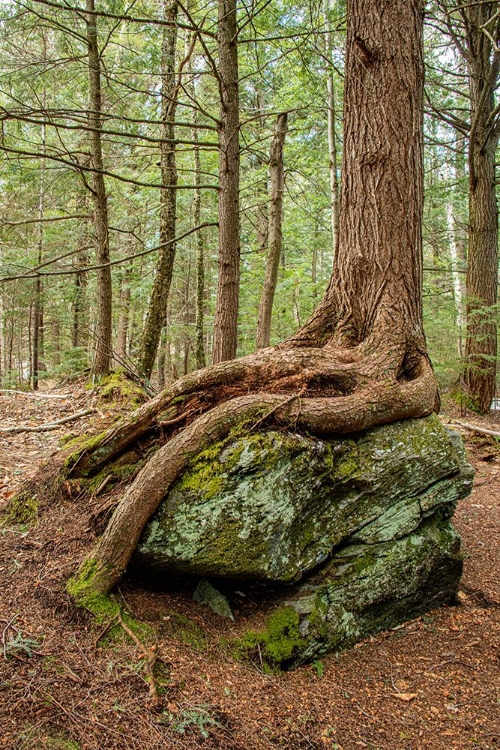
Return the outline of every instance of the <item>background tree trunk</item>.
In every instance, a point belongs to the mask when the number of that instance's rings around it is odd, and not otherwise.
[[[498,9],[496,3],[469,4],[465,11],[467,19],[467,61],[469,76],[471,111],[471,126],[469,140],[469,215],[467,289],[467,328],[465,354],[465,382],[468,393],[475,407],[482,412],[489,411],[496,387],[497,326],[496,321],[496,311],[498,276],[498,210],[496,201],[495,168],[495,157],[499,134],[495,114],[494,92],[498,81],[500,69],[500,52],[492,50],[492,41],[484,31],[488,21]],[[498,20],[496,26],[496,39],[499,43]]]
[[[112,289],[111,270],[108,264],[110,259],[109,244],[108,203],[103,171],[102,139],[101,134],[102,126],[101,63],[97,37],[97,21],[94,0],[86,0],[86,8],[89,12],[86,16],[86,23],[89,75],[89,113],[88,122],[91,129],[89,135],[91,159],[93,174],[94,229],[96,253],[96,264],[104,266],[97,269],[97,306],[95,332],[94,355],[92,370],[93,376],[99,378],[107,374],[110,370],[112,350],[111,346],[112,326]]]
[[[257,349],[262,348],[270,345],[272,310],[277,281],[282,249],[282,225],[284,178],[283,149],[287,128],[287,113],[278,114],[270,150],[269,162],[270,196],[268,242],[269,247],[266,266],[265,278],[260,301],[257,328],[256,343]]]
[[[176,227],[176,193],[177,175],[174,139],[175,135],[174,120],[177,101],[176,62],[177,27],[176,23],[178,8],[176,0],[171,2],[165,1],[164,14],[169,25],[164,27],[162,51],[162,135],[163,139],[160,144],[160,163],[162,187],[160,195],[160,246],[151,296],[145,325],[142,337],[139,358],[139,368],[146,377],[150,378],[156,357],[162,329],[166,320],[166,310],[171,283],[176,249],[174,242]]]
[[[221,98],[221,114],[218,129],[219,139],[219,250],[217,296],[214,323],[213,364],[234,358],[237,350],[240,268],[239,172],[240,166],[239,129],[238,55],[237,42],[238,33],[237,22],[236,0],[219,0],[218,11],[219,82]]]

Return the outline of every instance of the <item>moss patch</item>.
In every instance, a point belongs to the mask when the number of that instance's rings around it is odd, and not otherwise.
[[[3,513],[0,519],[0,526],[19,525],[30,527],[36,525],[38,519],[39,505],[38,500],[36,495],[32,495],[26,492],[21,492],[12,498]]]
[[[236,657],[250,660],[255,663],[260,664],[265,672],[274,673],[281,671],[292,658],[307,645],[300,632],[299,627],[300,618],[298,612],[293,607],[284,607],[277,610],[270,616],[264,629],[260,631],[250,631],[240,638],[233,642],[233,649]]]
[[[116,370],[100,380],[96,387],[96,390],[100,398],[107,401],[125,401],[133,406],[137,406],[145,402],[148,397],[139,385],[128,377],[124,371]]]

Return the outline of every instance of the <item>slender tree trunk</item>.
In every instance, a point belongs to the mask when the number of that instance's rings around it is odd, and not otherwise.
[[[203,233],[199,229],[196,233],[196,307],[195,330],[195,350],[196,368],[202,368],[206,366],[206,359],[204,337],[205,278],[205,263]],[[201,222],[201,162],[199,145],[193,147],[195,175],[194,176],[195,189],[193,210],[195,226],[199,226]],[[198,111],[195,107],[193,111],[193,122],[192,137],[196,144],[198,140]],[[191,80],[191,93],[194,101],[196,97],[196,86],[193,67],[190,63],[189,69]]]
[[[256,248],[258,253],[264,253],[268,246],[268,227],[269,223],[268,206],[267,163],[264,155],[259,151],[256,155],[256,166],[264,173],[256,191],[256,195],[258,202],[256,213]],[[255,106],[258,111],[258,117],[257,122],[259,127],[258,132],[258,137],[264,134],[266,125],[264,113],[264,97],[262,91],[257,90],[255,97]]]
[[[464,322],[463,307],[463,303],[464,297],[459,266],[459,258],[458,243],[456,237],[455,221],[453,214],[453,205],[449,201],[446,206],[446,213],[449,243],[451,266],[451,270],[453,289],[453,295],[455,307],[455,323],[457,330],[457,345],[459,356],[462,357],[462,330]]]
[[[101,64],[97,35],[97,19],[94,0],[86,0],[86,28],[88,55],[89,79],[89,125],[91,129],[89,135],[91,159],[93,170],[93,184],[92,188],[94,208],[94,229],[96,253],[96,265],[104,265],[97,270],[97,303],[93,368],[93,376],[99,378],[107,374],[110,370],[112,351],[111,347],[112,325],[112,289],[111,270],[108,264],[110,259],[109,246],[108,204],[103,172],[103,160],[101,131],[102,127]]]
[[[76,273],[74,277],[73,306],[72,335],[72,348],[87,347],[88,343],[88,316],[87,311],[88,303],[87,298],[88,276],[83,270]],[[90,246],[89,227],[89,221],[85,218],[79,226],[78,249],[75,259],[76,267],[82,269],[89,265],[87,252]],[[88,194],[84,185],[77,195],[76,204],[77,213],[88,213]],[[88,168],[91,161],[86,156],[82,165]]]
[[[33,314],[32,363],[31,384],[33,390],[38,390],[39,378],[43,341],[42,333],[43,319],[43,291],[42,278],[39,274],[35,281]],[[45,157],[46,151],[46,127],[43,123],[41,127],[42,155],[40,173],[38,208],[38,216],[39,222],[37,230],[37,266],[41,265],[43,257],[44,233],[44,225],[43,221],[45,209],[45,181],[46,161]],[[43,59],[46,60],[47,54],[45,36],[43,40]],[[42,104],[44,111],[46,106],[46,93],[44,88],[42,95]]]
[[[333,71],[333,46],[332,35],[329,26],[327,17],[327,30],[325,36],[325,48],[326,55],[329,65],[327,72],[327,96],[328,130],[329,166],[330,178],[331,220],[332,231],[333,253],[334,258],[337,250],[339,229],[339,192],[338,169],[337,139],[336,132],[336,113],[335,90]],[[326,8],[328,8],[328,0],[326,0]]]
[[[483,29],[496,10],[496,3],[476,3],[468,6],[465,12],[467,16],[468,65],[471,107],[471,127],[469,141],[469,218],[467,286],[467,331],[465,353],[465,382],[468,393],[475,407],[482,412],[488,412],[496,389],[496,371],[497,337],[496,310],[498,278],[498,210],[496,200],[495,154],[498,141],[498,125],[495,121],[495,105],[494,92],[498,83],[500,67],[500,51],[492,51],[492,42]],[[498,21],[496,22],[496,33],[498,45]]]
[[[176,191],[177,177],[175,147],[173,140],[175,136],[174,120],[177,103],[176,60],[177,29],[176,24],[178,9],[177,1],[166,0],[164,7],[164,15],[170,25],[164,27],[162,50],[162,134],[163,140],[160,145],[160,163],[162,186],[160,193],[160,246],[151,296],[145,325],[140,347],[139,368],[146,377],[150,378],[154,365],[160,340],[162,328],[165,324],[167,303],[171,284],[176,248],[173,242],[176,230]]]
[[[266,266],[266,270],[259,308],[257,328],[256,345],[258,349],[269,346],[273,303],[277,284],[279,266],[282,249],[282,225],[283,203],[284,177],[283,149],[287,128],[287,113],[283,113],[278,116],[270,149],[269,164],[270,188],[270,197],[268,243],[269,247]]]
[[[240,165],[239,132],[238,54],[237,43],[238,30],[237,21],[236,0],[218,0],[218,35],[219,63],[219,81],[221,97],[221,114],[219,126],[219,249],[217,294],[214,324],[213,364],[235,358],[237,349],[240,267],[239,169]]]

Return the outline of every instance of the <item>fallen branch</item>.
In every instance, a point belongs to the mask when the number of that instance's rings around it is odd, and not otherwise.
[[[146,676],[145,678],[148,685],[151,704],[154,706],[158,705],[158,693],[154,671],[155,664],[159,657],[154,647],[148,649],[139,639],[133,631],[124,621],[122,615],[120,608],[118,611],[118,619],[120,624],[129,637],[131,638],[143,656],[145,661]]]
[[[65,395],[63,394],[54,394],[42,393],[38,392],[34,393],[29,392],[10,389],[0,389],[0,393],[9,393],[23,395],[29,398],[33,398],[38,399],[38,398],[57,399],[65,399],[72,398],[70,394]]]
[[[26,432],[38,432],[49,431],[57,429],[62,425],[69,422],[74,421],[82,417],[97,411],[96,409],[92,408],[77,412],[73,414],[52,422],[36,426],[19,426],[0,428],[0,433],[7,434],[12,434]]]
[[[452,423],[463,427],[471,431],[479,432],[478,433],[500,438],[500,432],[481,427],[473,424],[456,420],[453,420]]]

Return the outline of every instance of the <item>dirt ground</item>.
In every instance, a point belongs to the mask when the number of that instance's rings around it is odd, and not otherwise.
[[[0,747],[21,750],[153,750],[157,748],[220,748],[226,750],[267,750],[271,748],[353,750],[358,747],[388,750],[471,748],[500,749],[500,443],[463,429],[471,461],[477,470],[473,494],[459,505],[455,519],[463,540],[465,568],[457,603],[380,634],[341,654],[329,655],[311,666],[281,675],[264,675],[257,666],[238,663],[221,643],[221,630],[230,638],[233,626],[191,600],[196,581],[153,583],[125,579],[116,594],[125,611],[151,626],[142,643],[162,658],[157,664],[158,706],[150,706],[144,652],[117,627],[96,626],[91,617],[75,608],[64,592],[64,584],[92,542],[94,530],[92,519],[104,498],[84,503],[75,498],[44,508],[33,526],[0,526]],[[55,450],[63,434],[97,428],[111,417],[112,408],[97,403],[95,395],[76,386],[66,386],[50,391],[68,398],[43,398],[0,392],[0,428],[23,424],[39,425],[94,405],[99,411],[51,432],[0,433],[0,508]],[[242,592],[238,618],[244,618],[253,605],[251,587]],[[482,420],[469,414],[464,419],[500,430],[498,415]]]

